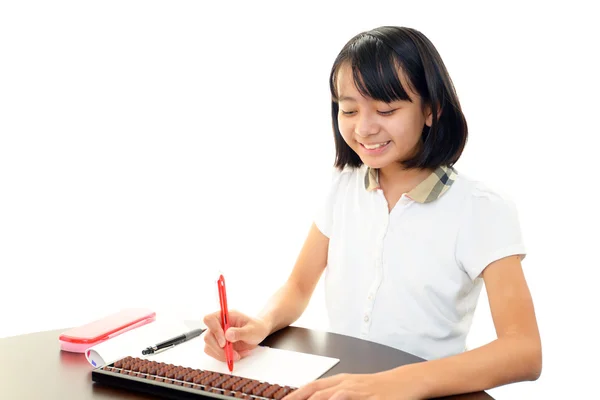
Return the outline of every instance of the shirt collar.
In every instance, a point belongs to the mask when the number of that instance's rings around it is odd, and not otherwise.
[[[429,203],[441,197],[451,186],[454,182],[457,175],[456,171],[453,167],[441,166],[435,170],[424,180],[407,194],[408,197],[417,202],[422,203]],[[368,167],[365,176],[365,187],[367,191],[372,191],[380,188],[379,183],[379,170]]]

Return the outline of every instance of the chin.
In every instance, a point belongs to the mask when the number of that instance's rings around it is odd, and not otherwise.
[[[361,157],[363,164],[373,169],[381,169],[389,165],[390,163],[389,161],[385,160],[380,160],[374,159],[371,157]]]

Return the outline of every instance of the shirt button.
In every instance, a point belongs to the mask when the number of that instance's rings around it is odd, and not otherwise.
[[[374,295],[370,294],[369,293],[368,300],[372,300],[373,298],[373,296]]]
[[[369,321],[369,317],[370,316],[366,315],[364,317],[364,322],[368,322]]]

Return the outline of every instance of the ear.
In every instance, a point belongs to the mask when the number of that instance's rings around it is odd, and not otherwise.
[[[430,106],[426,106],[425,111],[425,124],[429,127],[431,127],[433,118],[432,111]]]
[[[425,114],[424,112],[425,118],[425,124],[429,127],[431,127],[432,123],[433,117],[432,109],[430,105],[426,105],[428,106],[425,106]],[[439,119],[440,115],[441,117],[442,110],[441,110],[438,105],[438,113],[437,118]]]

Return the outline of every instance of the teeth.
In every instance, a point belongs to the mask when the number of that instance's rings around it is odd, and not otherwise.
[[[381,143],[373,145],[369,145],[363,144],[364,147],[371,150],[374,149],[380,148],[380,147],[384,146],[389,143],[389,141],[387,142]]]

